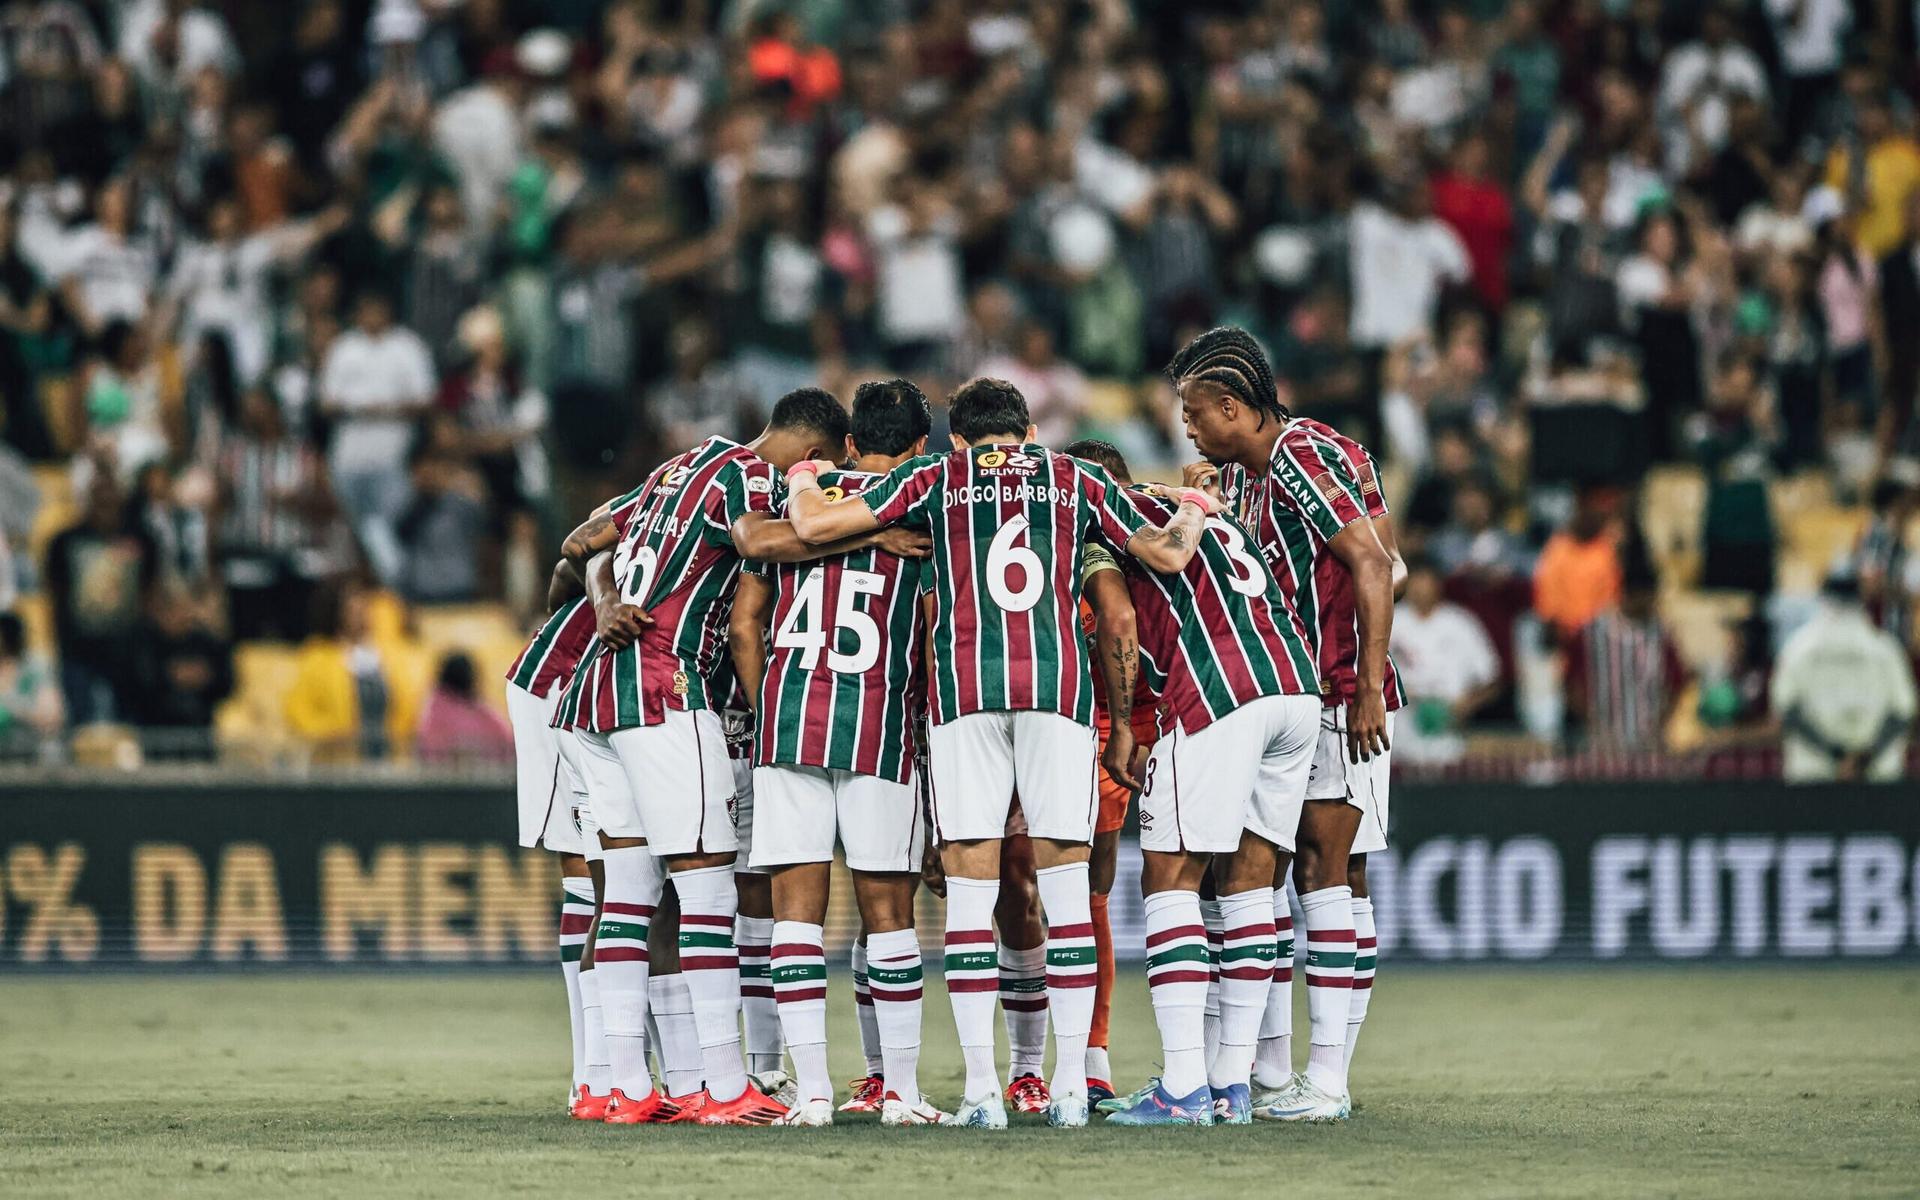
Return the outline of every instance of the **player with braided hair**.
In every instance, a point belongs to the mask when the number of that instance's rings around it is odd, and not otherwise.
[[[1189,486],[1218,486],[1227,504],[1258,539],[1262,555],[1317,641],[1323,686],[1322,742],[1300,808],[1295,844],[1280,849],[1299,853],[1295,879],[1308,930],[1307,978],[1311,1031],[1308,1070],[1267,1096],[1254,1115],[1273,1120],[1343,1119],[1349,1111],[1345,1053],[1356,956],[1355,917],[1346,866],[1357,832],[1383,774],[1390,736],[1390,710],[1399,706],[1400,694],[1387,651],[1393,604],[1393,559],[1373,524],[1365,489],[1378,483],[1355,470],[1355,458],[1318,422],[1295,420],[1282,402],[1266,355],[1245,330],[1221,327],[1200,334],[1177,354],[1167,370],[1180,397],[1187,434],[1206,462],[1189,468]],[[1333,688],[1339,678],[1351,679],[1351,687]]]

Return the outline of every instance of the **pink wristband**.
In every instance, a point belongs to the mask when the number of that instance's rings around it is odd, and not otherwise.
[[[789,468],[786,473],[786,479],[789,485],[793,484],[800,475],[813,475],[817,477],[819,470],[819,465],[815,460],[804,459]]]
[[[1217,511],[1217,503],[1211,495],[1199,489],[1193,488],[1183,488],[1180,493],[1180,503],[1192,503],[1198,507],[1205,513],[1210,515]]]

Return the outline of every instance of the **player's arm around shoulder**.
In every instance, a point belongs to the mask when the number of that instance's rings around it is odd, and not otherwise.
[[[1165,525],[1145,524],[1128,539],[1125,549],[1148,568],[1160,574],[1177,574],[1187,568],[1198,548],[1207,517],[1220,510],[1220,502],[1213,494],[1201,488],[1181,488],[1176,494],[1180,506]]]

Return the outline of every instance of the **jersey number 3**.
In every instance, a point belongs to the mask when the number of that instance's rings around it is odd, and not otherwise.
[[[875,619],[859,607],[860,597],[880,594],[885,588],[885,577],[876,573],[842,569],[831,630],[823,626],[825,567],[815,566],[805,575],[794,592],[794,605],[774,636],[775,648],[797,652],[797,667],[809,671],[817,669],[822,649],[833,643],[826,656],[827,669],[839,674],[859,674],[872,668],[879,659],[880,631]],[[841,632],[852,633],[856,646],[850,654],[839,651]]]

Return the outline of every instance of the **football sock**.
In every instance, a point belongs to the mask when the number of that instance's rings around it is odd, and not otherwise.
[[[679,944],[682,971],[692,998],[695,1024],[702,1050],[705,1086],[713,1099],[724,1103],[740,1096],[748,1085],[740,1051],[740,983],[737,954],[732,935],[738,903],[731,864],[672,873],[681,904]]]
[[[1061,864],[1037,872],[1042,908],[1049,926],[1046,945],[1047,997],[1054,1034],[1056,1060],[1050,1090],[1055,1097],[1087,1094],[1086,1053],[1092,1021],[1098,967],[1090,909],[1089,866],[1085,862]]]
[[[783,1019],[777,1014],[774,993],[768,982],[769,948],[774,926],[772,918],[742,916],[736,919],[735,939],[739,954],[744,1038],[749,1072],[758,1075],[777,1070],[781,1067]]]
[[[883,1070],[881,1046],[874,1003],[871,995],[867,967],[867,950],[863,940],[855,939],[851,951],[851,963],[856,1011],[865,1065],[865,1074],[869,1077],[880,1076]]]
[[[1109,895],[1094,894],[1089,898],[1097,960],[1097,971],[1093,1013],[1086,1070],[1089,1078],[1112,1083],[1111,1068],[1106,1051],[1109,1041],[1111,1005],[1116,973],[1114,951],[1109,916]]]
[[[993,913],[1000,881],[949,877],[944,945],[944,974],[966,1070],[965,1099],[980,1100],[998,1093],[995,1061],[993,1009],[998,985],[998,958],[993,930]]]
[[[1204,1028],[1204,1015],[1209,975],[1208,952],[1198,893],[1190,891],[1165,891],[1145,897],[1147,972],[1151,1000],[1162,1043],[1162,1086],[1171,1095],[1182,1098],[1207,1083]]]
[[[1345,1094],[1345,1046],[1353,978],[1355,936],[1350,887],[1340,886],[1320,889],[1300,896],[1306,926],[1308,955],[1305,968],[1310,1024],[1310,1043],[1307,1076],[1315,1086],[1332,1095]]]
[[[1276,953],[1273,978],[1260,1029],[1260,1041],[1256,1056],[1253,1078],[1262,1088],[1277,1088],[1285,1084],[1292,1075],[1291,1042],[1292,1038],[1293,1000],[1292,986],[1295,954],[1294,926],[1285,888],[1275,892],[1273,909],[1276,928]]]
[[[1201,899],[1200,908],[1208,958],[1208,981],[1204,1004],[1204,1043],[1206,1064],[1210,1064],[1217,1051],[1220,1038],[1220,987],[1219,970],[1222,946],[1221,941],[1222,928],[1219,901],[1215,899]]]
[[[611,1071],[599,989],[599,972],[587,968],[580,973],[583,1033],[585,1040],[586,1082],[590,1095],[606,1096],[611,1086]]]
[[[1347,1022],[1347,1038],[1345,1046],[1345,1064],[1350,1069],[1361,1028],[1366,1018],[1376,976],[1377,940],[1373,907],[1369,897],[1355,897],[1351,902],[1355,928],[1355,952],[1353,985]]]
[[[833,1091],[827,1060],[826,1002],[827,988],[822,925],[790,921],[780,921],[772,925],[769,979],[777,1002],[778,1017],[794,1066],[800,1095],[803,1100],[832,1099]]]
[[[632,1098],[644,1097],[653,1090],[646,1054],[649,962],[648,929],[665,882],[660,863],[645,846],[607,850],[604,861],[606,895],[595,943],[595,974],[599,976],[600,1000],[613,1086]]]
[[[1041,1075],[1043,1071],[1048,1018],[1048,1001],[1046,973],[1046,946],[1042,945],[1025,949],[1001,946],[999,950],[999,996],[1007,1033],[1010,1055],[1007,1083],[1023,1075]]]
[[[668,1094],[676,1097],[699,1091],[701,1087],[704,1065],[695,1022],[692,998],[684,974],[677,972],[669,975],[651,977],[650,983],[650,1016],[658,1033],[654,1049]]]
[[[573,1092],[586,1082],[586,1043],[580,982],[580,963],[586,939],[592,923],[594,907],[593,884],[589,877],[562,877],[563,892],[558,929],[559,956],[568,1003],[572,1056]]]
[[[910,929],[868,935],[868,973],[871,1001],[883,1061],[881,1070],[887,1089],[910,1107],[921,1102],[916,1076],[921,1044],[923,965],[916,933]]]
[[[1209,1064],[1209,1084],[1216,1089],[1248,1084],[1273,971],[1275,936],[1272,914],[1272,888],[1266,887],[1219,897],[1223,925],[1219,988],[1220,1006],[1220,1046]]]

